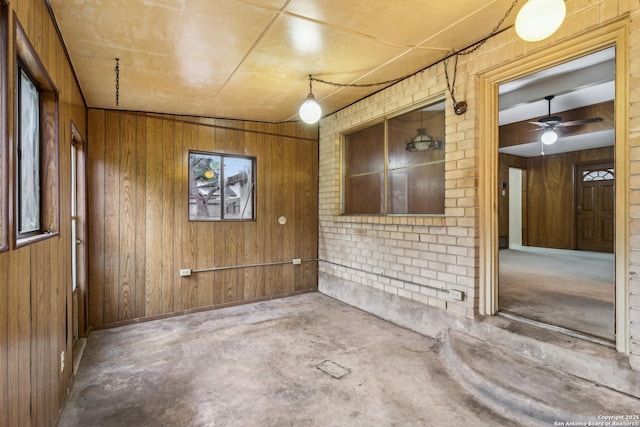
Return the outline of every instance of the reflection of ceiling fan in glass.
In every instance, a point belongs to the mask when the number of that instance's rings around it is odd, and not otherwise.
[[[556,96],[552,95],[544,97],[548,102],[548,116],[542,118],[535,122],[528,122],[538,126],[543,130],[541,137],[541,143],[548,145],[550,145],[556,142],[558,138],[556,131],[557,128],[587,124],[589,123],[602,122],[603,118],[597,117],[586,119],[569,121],[563,122],[561,117],[557,116],[551,116],[551,101]]]

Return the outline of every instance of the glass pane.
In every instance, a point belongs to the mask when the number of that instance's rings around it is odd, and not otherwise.
[[[384,214],[384,124],[380,123],[369,128],[361,130],[345,136],[345,214]]]
[[[77,188],[76,184],[77,170],[77,151],[76,147],[73,143],[71,146],[71,162],[70,160],[71,168],[71,233],[72,263],[71,278],[72,276],[72,291],[75,291],[77,287],[77,254],[78,256],[77,247],[77,228],[78,224],[77,215]]]
[[[21,68],[20,74],[19,109],[19,136],[18,171],[19,177],[18,181],[19,193],[19,215],[18,234],[40,230],[40,153],[39,136],[40,132],[39,115],[39,91],[26,74]]]
[[[388,175],[389,185],[389,214],[444,214],[444,161],[435,163],[391,171]]]
[[[224,219],[253,219],[253,173],[252,160],[247,158],[229,157],[224,157]]]
[[[189,179],[189,220],[212,220],[221,219],[220,200],[220,187],[221,169],[220,171],[221,160],[220,156],[201,153],[190,153],[189,166],[190,164]]]
[[[372,127],[365,129],[356,132],[345,136],[345,152],[346,172],[347,176],[352,176],[365,173],[384,171],[384,124],[381,123]]]
[[[75,291],[77,287],[77,279],[78,275],[77,266],[77,228],[78,222],[76,218],[74,217],[71,222],[71,235],[72,261],[72,291]]]
[[[608,169],[606,170],[583,171],[583,181],[587,182],[592,181],[603,181],[614,180],[614,169]]]
[[[389,120],[388,125],[388,165],[390,169],[394,169],[411,165],[421,164],[438,160],[444,160],[445,120],[444,102],[439,102],[407,113]]]
[[[384,187],[383,178],[383,173],[374,173],[376,174],[363,175],[347,178],[345,188],[346,193],[345,214],[380,214],[384,213],[383,200]]]

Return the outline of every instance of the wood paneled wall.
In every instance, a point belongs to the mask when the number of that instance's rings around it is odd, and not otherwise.
[[[614,151],[613,147],[602,148],[529,158],[519,158],[512,156],[500,155],[499,172],[499,180],[508,182],[508,170],[509,166],[527,169],[527,193],[525,217],[526,221],[526,235],[522,235],[527,245],[541,247],[564,249],[575,249],[576,245],[575,226],[576,217],[575,206],[575,183],[574,176],[575,166],[579,164],[597,163],[603,161],[614,161]],[[500,197],[499,221],[500,235],[508,235],[508,197]]]
[[[528,181],[527,226],[527,237],[528,245],[533,246],[563,249],[575,249],[576,245],[575,224],[576,220],[575,203],[575,182],[574,177],[575,165],[603,161],[614,160],[614,150],[612,146],[598,149],[587,150],[532,158],[528,159],[527,175]]]
[[[315,260],[317,256],[318,198],[318,155],[317,128],[295,123],[271,124],[89,109],[89,236],[90,240],[89,305],[90,326],[98,328],[190,311],[293,294],[317,289],[317,261],[303,261],[301,265],[290,264],[293,258]],[[188,150],[248,155],[257,157],[255,222],[189,222],[187,214]],[[179,269],[199,269],[276,262],[288,260],[288,264],[196,273],[188,277],[179,277]],[[277,220],[282,214],[289,220],[281,226]]]
[[[43,0],[21,0],[9,2],[8,49],[8,100],[7,125],[10,143],[14,138],[14,105],[15,71],[14,26],[17,18],[59,92],[59,114],[57,127],[59,138],[59,210],[60,227],[58,236],[17,248],[13,239],[15,230],[9,216],[9,250],[0,254],[0,426],[54,426],[64,402],[72,371],[71,314],[71,245],[70,222],[70,122],[73,121],[84,136],[86,127],[86,107],[53,21]],[[15,202],[13,172],[14,168],[14,147],[9,145],[9,184],[10,208]],[[61,371],[60,354],[65,351],[65,368]]]

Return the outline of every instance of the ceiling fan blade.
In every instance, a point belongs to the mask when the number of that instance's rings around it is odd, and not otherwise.
[[[569,121],[561,123],[559,126],[565,127],[569,126],[573,126],[586,124],[590,123],[601,122],[603,121],[603,119],[599,117],[598,117],[593,118],[580,120]]]
[[[543,122],[527,122],[530,124],[536,125],[542,127],[546,127],[549,125]]]

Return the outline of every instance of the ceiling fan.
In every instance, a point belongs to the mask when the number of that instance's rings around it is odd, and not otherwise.
[[[544,130],[541,139],[542,144],[550,145],[557,141],[558,135],[555,131],[557,128],[587,124],[590,123],[601,122],[604,120],[600,117],[596,117],[587,119],[576,120],[563,122],[561,117],[551,115],[551,101],[556,96],[552,95],[545,96],[545,98],[548,102],[548,115],[535,122],[528,122],[538,126]]]

